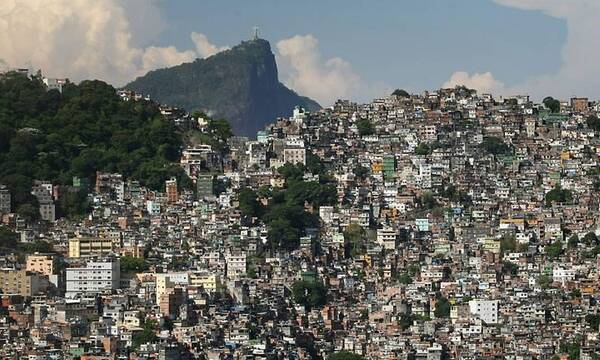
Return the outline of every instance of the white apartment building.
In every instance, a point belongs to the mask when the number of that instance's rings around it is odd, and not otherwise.
[[[227,278],[232,279],[242,276],[246,275],[247,269],[246,254],[242,253],[236,254],[230,253],[225,256],[226,264],[226,272]]]
[[[110,261],[89,261],[85,267],[69,268],[66,269],[66,292],[72,294],[81,293],[100,292],[106,290],[113,290],[118,289],[120,280],[120,261],[117,259]]]
[[[469,308],[471,313],[479,318],[483,321],[488,324],[498,324],[498,308],[499,300],[470,300],[469,303]]]

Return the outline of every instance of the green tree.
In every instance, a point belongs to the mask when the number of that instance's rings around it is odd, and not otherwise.
[[[581,337],[577,336],[570,342],[561,342],[560,349],[561,353],[566,353],[569,355],[569,359],[579,359],[580,357],[581,343]]]
[[[559,240],[555,242],[546,246],[546,254],[551,258],[556,258],[561,254],[563,249],[562,250],[563,245],[561,241]]]
[[[358,180],[360,181],[364,181],[367,177],[368,176],[370,171],[369,168],[359,165],[353,169],[353,173]]]
[[[578,246],[579,242],[579,238],[577,234],[574,234],[570,236],[568,240],[568,247],[571,248],[575,248]]]
[[[450,311],[451,307],[449,302],[445,297],[441,296],[439,297],[438,297],[435,304],[434,315],[438,318],[448,318],[450,315]]]
[[[68,192],[60,196],[57,205],[57,215],[61,217],[76,218],[80,218],[84,216],[90,211],[91,205],[87,195],[87,192],[83,189],[78,190],[80,191],[74,192]]]
[[[588,128],[592,129],[595,131],[600,131],[600,120],[597,116],[593,115],[589,115],[586,120],[586,121]]]
[[[415,154],[420,155],[426,155],[430,154],[431,150],[430,146],[426,143],[422,143],[419,143],[417,147],[415,149]]]
[[[0,247],[6,249],[15,249],[17,245],[18,241],[18,235],[9,228],[7,226],[1,225],[0,225]]]
[[[392,92],[393,97],[394,96],[397,96],[401,97],[406,98],[410,97],[410,94],[406,91],[402,89],[397,89]]]
[[[142,272],[148,270],[148,264],[143,258],[139,258],[130,256],[122,256],[120,259],[120,264],[121,272],[123,273],[138,272]]]
[[[508,261],[504,261],[502,270],[504,274],[509,274],[513,276],[517,275],[519,268],[519,266],[518,265]]]
[[[248,188],[242,188],[239,193],[239,208],[241,212],[244,216],[255,217],[259,217],[262,213],[263,209],[257,198],[258,198],[257,194],[252,189]]]
[[[372,123],[367,119],[359,119],[356,124],[360,135],[363,136],[371,135],[375,133],[375,129]]]
[[[37,252],[40,253],[50,253],[54,251],[53,245],[47,241],[43,240],[37,240],[32,243],[24,244],[23,246],[23,250],[25,253],[32,254]]]
[[[364,229],[359,225],[354,223],[348,225],[343,233],[346,245],[346,256],[351,257],[355,257],[363,254],[366,250],[366,246],[365,241],[366,233]]]
[[[600,314],[589,314],[585,316],[585,320],[588,325],[589,326],[593,329],[595,330],[599,330],[600,326]]]
[[[544,290],[549,288],[552,283],[552,279],[549,275],[543,274],[537,277],[537,284]]]
[[[321,282],[317,281],[310,281],[302,280],[300,281],[296,281],[292,286],[292,291],[295,302],[304,306],[308,309],[316,308],[321,307],[326,304],[327,300],[327,289]]]
[[[560,110],[560,101],[553,98],[554,97],[549,96],[545,98],[544,97],[543,102],[544,106],[549,109],[553,113],[558,113]]]
[[[18,206],[16,212],[19,216],[29,222],[40,219],[40,215],[39,208],[32,204],[27,203]]]
[[[155,320],[147,320],[144,324],[141,332],[135,334],[132,339],[132,344],[134,349],[139,349],[140,345],[148,343],[152,343],[157,342],[158,338],[156,334],[156,328],[159,326]]]
[[[511,148],[501,139],[497,137],[490,136],[485,138],[482,144],[483,149],[490,154],[495,155],[509,154],[511,152]]]
[[[438,203],[433,194],[434,193],[429,192],[425,192],[422,196],[421,198],[421,202],[424,207],[425,208],[429,210],[430,210],[438,206]]]
[[[586,245],[591,246],[599,245],[600,243],[600,241],[595,233],[596,232],[589,232],[584,236],[583,241]]]
[[[398,281],[402,284],[408,285],[413,283],[413,279],[408,273],[404,272],[405,273],[401,273],[398,278]]]
[[[554,189],[550,190],[545,196],[546,206],[550,206],[554,203],[568,204],[572,203],[572,199],[573,199],[571,191],[564,189],[557,185]]]
[[[516,239],[514,236],[506,235],[501,238],[500,243],[500,249],[501,253],[510,252],[514,252],[517,248],[517,244]]]
[[[267,236],[272,249],[282,249],[293,250],[299,247],[300,241],[300,237],[301,235],[299,229],[294,226],[291,221],[284,218],[278,218],[269,222]]]

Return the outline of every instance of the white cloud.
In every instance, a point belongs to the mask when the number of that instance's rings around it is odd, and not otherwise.
[[[193,61],[197,56],[196,52],[191,50],[185,51],[178,51],[174,46],[164,47],[153,47],[146,48],[142,57],[142,66],[139,72],[142,75],[151,70],[161,68],[177,65],[186,62]]]
[[[191,38],[196,47],[196,51],[201,58],[208,57],[220,52],[228,49],[228,47],[219,47],[211,43],[205,34],[194,32],[191,33]]]
[[[331,104],[339,98],[349,98],[357,95],[361,82],[360,78],[352,69],[348,62],[338,57],[331,58],[323,61],[318,46],[318,40],[311,34],[303,36],[299,35],[279,41],[276,45],[278,56],[278,63],[282,71],[284,83],[301,94],[311,97],[326,106]]]
[[[529,11],[539,11],[549,16],[564,20],[567,28],[567,38],[561,52],[561,67],[557,72],[529,78],[513,86],[502,89],[505,95],[528,93],[539,99],[549,95],[565,99],[574,95],[596,97],[600,97],[600,64],[597,60],[600,56],[600,29],[597,25],[597,16],[600,12],[600,1],[595,0],[494,0],[501,5]]]
[[[471,75],[469,73],[462,71],[454,72],[448,81],[441,86],[444,88],[452,88],[456,86],[463,85],[469,88],[477,90],[480,93],[502,93],[504,89],[504,84],[494,78],[494,77],[490,72],[482,73],[475,73]]]
[[[100,78],[116,85],[121,85],[151,69],[175,65],[221,49],[212,46],[203,34],[193,33],[194,38],[203,38],[207,47],[199,47],[198,52],[191,50],[180,51],[173,47],[143,47],[143,43],[149,43],[165,26],[154,0],[1,0],[0,5],[0,57],[8,67],[29,67],[40,69],[50,76],[68,77],[76,81],[88,78]]]

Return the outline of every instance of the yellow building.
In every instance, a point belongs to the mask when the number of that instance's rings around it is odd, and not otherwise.
[[[38,275],[25,270],[7,269],[0,269],[0,288],[3,294],[12,294],[24,296],[32,296],[38,294],[40,287],[40,279]]]
[[[26,270],[32,272],[38,273],[46,276],[50,276],[55,274],[57,270],[57,256],[54,254],[37,254],[29,255],[27,256],[26,265]]]
[[[190,276],[190,285],[198,287],[202,286],[204,290],[208,293],[213,293],[220,292],[222,287],[220,276],[213,273],[203,272],[196,273],[192,273]]]
[[[112,239],[108,238],[92,237],[83,237],[79,236],[74,238],[69,239],[69,257],[74,258],[84,257],[89,256],[101,256],[109,254],[114,251]]]
[[[496,239],[486,239],[484,243],[483,248],[486,252],[487,251],[497,254],[501,253],[500,252],[501,246],[500,240]]]

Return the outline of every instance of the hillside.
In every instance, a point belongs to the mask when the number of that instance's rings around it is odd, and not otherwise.
[[[125,88],[149,95],[159,102],[184,108],[189,111],[200,110],[214,117],[227,119],[236,134],[253,136],[268,123],[272,122],[278,117],[291,115],[294,106],[301,106],[313,110],[321,108],[316,102],[308,98],[300,96],[279,82],[276,62],[268,40],[257,39],[243,42],[238,46],[205,59],[199,59],[173,67],[152,71],[128,84]]]
[[[161,115],[157,105],[148,101],[130,102],[121,100],[112,86],[100,81],[84,81],[77,85],[69,83],[64,86],[62,94],[56,90],[47,91],[39,77],[30,78],[17,72],[0,76],[0,184],[8,185],[13,195],[13,210],[27,204],[35,207],[35,202],[30,193],[32,180],[47,180],[57,184],[71,185],[73,175],[94,180],[96,171],[118,172],[129,178],[137,179],[144,185],[156,189],[164,187],[164,180],[173,175],[185,180],[181,167],[169,165],[178,160],[183,143],[182,137],[173,124]]]

